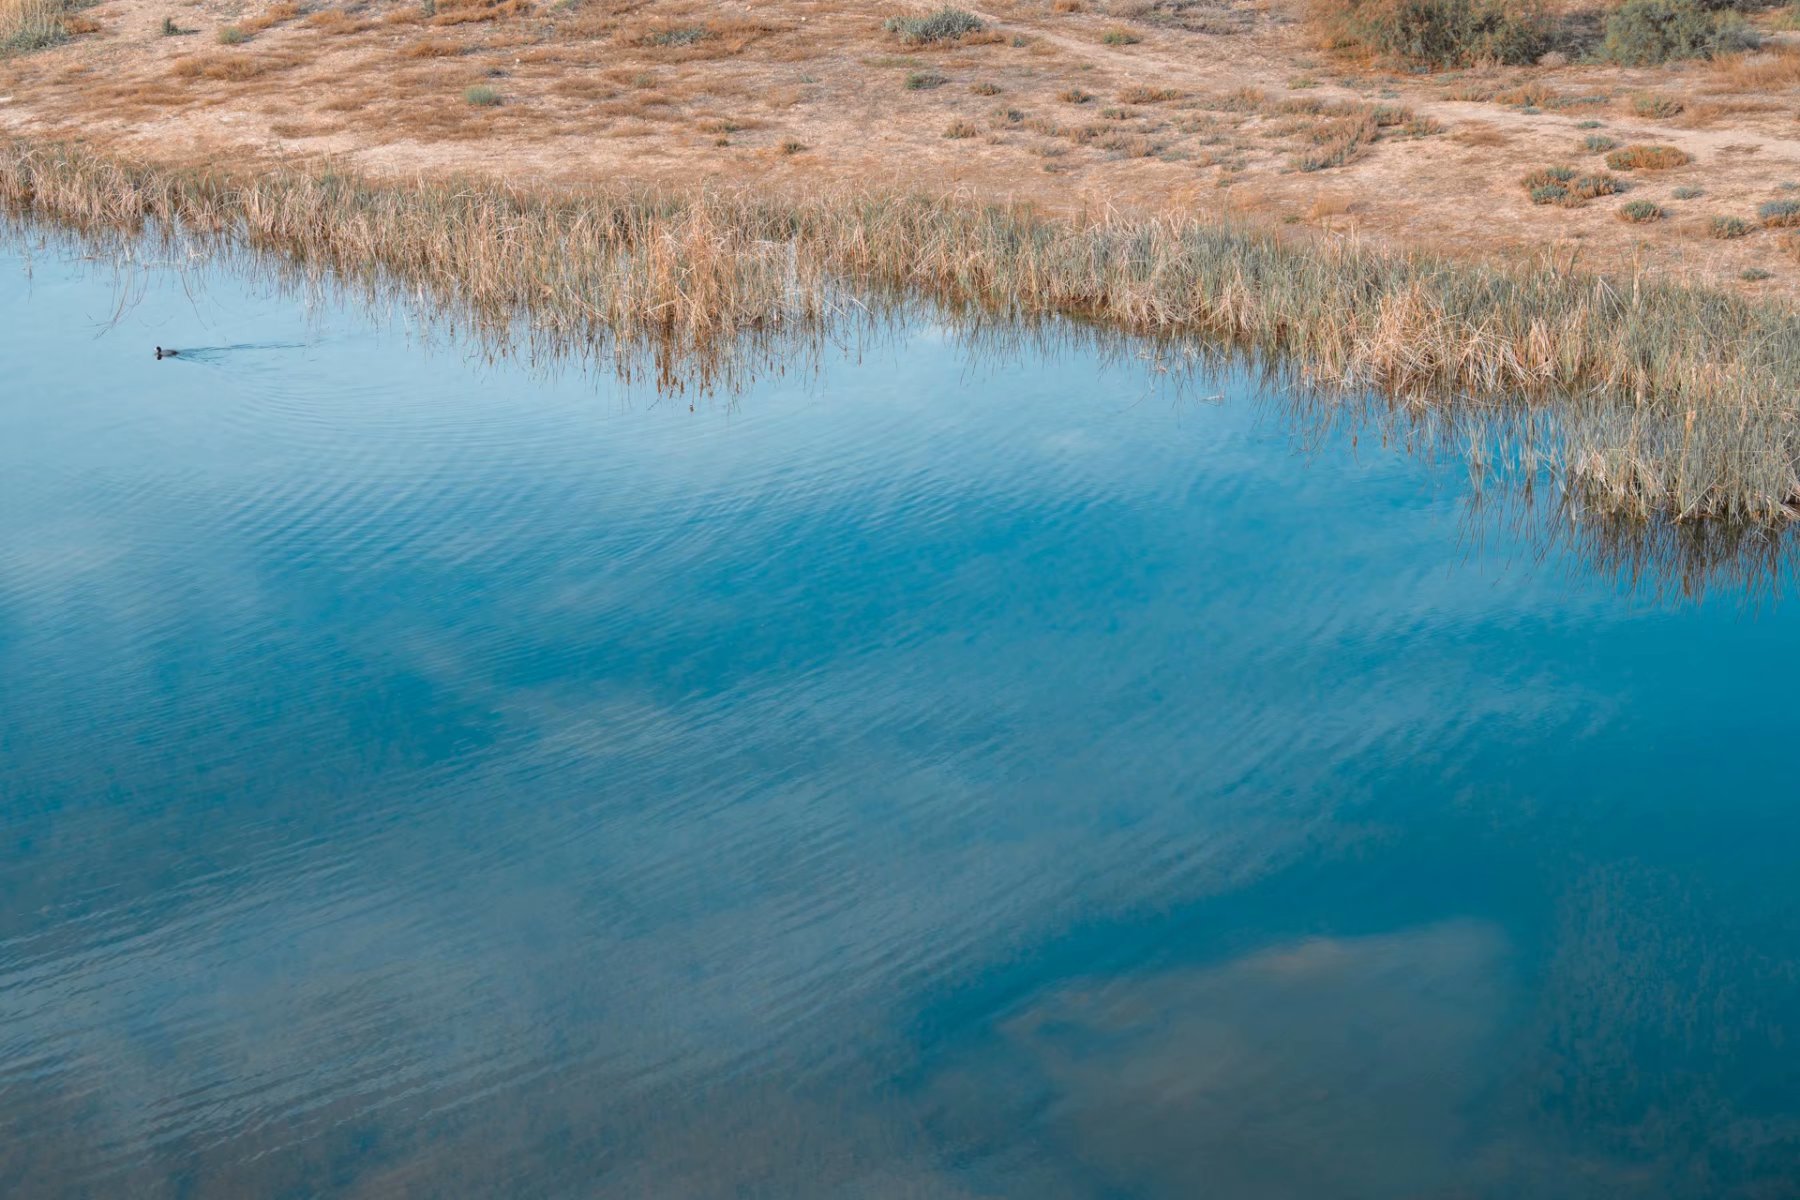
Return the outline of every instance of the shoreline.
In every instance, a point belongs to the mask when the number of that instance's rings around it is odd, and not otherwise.
[[[471,178],[401,184],[333,170],[174,167],[61,145],[0,138],[0,201],[81,227],[134,228],[150,220],[275,251],[307,269],[373,282],[376,274],[491,323],[526,317],[551,336],[672,342],[697,348],[754,331],[824,328],[845,296],[875,308],[915,299],[1004,319],[1073,318],[1140,335],[1206,338],[1288,362],[1309,386],[1375,391],[1414,405],[1554,412],[1566,439],[1561,470],[1613,513],[1786,523],[1800,494],[1800,437],[1790,405],[1800,393],[1800,314],[1783,304],[1674,283],[1569,272],[1549,261],[1486,265],[1192,217],[1056,219],[1029,207],[915,193],[846,190],[795,195],[773,188],[524,188]]]

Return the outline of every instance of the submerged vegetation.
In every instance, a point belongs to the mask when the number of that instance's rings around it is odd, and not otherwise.
[[[628,189],[530,192],[485,182],[401,186],[328,171],[165,170],[63,147],[0,142],[0,200],[89,228],[135,228],[148,221],[203,237],[239,240],[353,281],[402,284],[426,303],[465,305],[477,319],[504,327],[525,316],[550,335],[701,348],[763,330],[820,328],[845,311],[867,313],[922,297],[954,311],[1024,320],[1062,315],[1164,338],[1204,338],[1286,362],[1315,387],[1379,391],[1408,405],[1552,415],[1560,432],[1555,445],[1533,448],[1530,470],[1549,469],[1605,512],[1785,521],[1800,490],[1794,397],[1800,396],[1800,316],[1783,305],[1672,283],[1585,275],[1548,260],[1492,267],[1375,250],[1353,241],[1302,238],[1185,216],[1050,218],[1027,207],[864,191],[791,195],[754,191]]]

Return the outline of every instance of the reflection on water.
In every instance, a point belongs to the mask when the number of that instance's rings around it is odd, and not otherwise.
[[[671,350],[648,375],[496,356],[332,295],[265,287],[241,263],[129,271],[50,249],[0,277],[0,318],[24,346],[0,410],[0,1181],[5,1195],[660,1196],[1779,1196],[1800,1181],[1800,974],[1785,674],[1800,631],[1779,593],[1790,550],[1769,535],[1597,524],[1527,461],[1530,440],[1458,418],[1272,392],[1250,365],[1041,329],[1025,342],[916,315],[738,365],[675,397],[656,387],[685,360]],[[158,364],[152,344],[216,348]]]

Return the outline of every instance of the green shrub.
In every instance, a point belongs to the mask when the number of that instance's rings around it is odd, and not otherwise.
[[[1550,24],[1534,0],[1312,0],[1308,19],[1331,47],[1443,66],[1466,66],[1489,61],[1513,65],[1529,64],[1548,48]]]
[[[915,45],[956,40],[970,34],[986,31],[986,23],[975,15],[964,10],[946,6],[926,15],[915,17],[891,17],[884,24],[884,29],[889,33],[898,35],[904,43]]]
[[[909,73],[905,79],[905,87],[909,90],[930,90],[941,86],[948,81],[946,77],[934,72],[924,71]]]
[[[501,102],[501,95],[494,89],[484,85],[478,85],[467,88],[463,94],[466,102],[477,107],[491,107],[498,106]]]
[[[1705,194],[1702,188],[1691,186],[1676,187],[1672,193],[1673,198],[1680,200],[1685,200],[1699,198]]]
[[[1653,202],[1646,200],[1636,200],[1624,204],[1619,211],[1620,219],[1630,223],[1647,223],[1660,220],[1664,214],[1662,209]]]
[[[1560,184],[1551,183],[1532,188],[1529,193],[1532,203],[1540,205],[1560,204],[1568,200],[1570,196],[1568,189]]]
[[[1710,58],[1722,53],[1751,48],[1758,44],[1758,37],[1737,13],[1710,11],[1697,0],[1628,0],[1607,20],[1604,55],[1627,65],[1654,65],[1676,59]]]
[[[221,28],[217,34],[217,41],[224,45],[238,45],[246,42],[251,38],[249,34],[237,27],[228,25]]]
[[[1140,42],[1141,38],[1131,31],[1121,28],[1108,29],[1103,35],[1102,41],[1105,45],[1114,46],[1132,45]]]
[[[1748,267],[1740,273],[1739,278],[1746,282],[1758,282],[1772,278],[1772,272],[1759,267]]]
[[[1585,150],[1590,153],[1603,153],[1616,148],[1619,143],[1614,139],[1604,135],[1593,134],[1588,136],[1584,141]]]
[[[171,17],[164,16],[160,26],[160,35],[164,37],[182,36],[185,32]]]
[[[1753,230],[1749,222],[1734,216],[1713,216],[1708,224],[1707,229],[1708,235],[1715,239],[1726,240],[1744,237]]]

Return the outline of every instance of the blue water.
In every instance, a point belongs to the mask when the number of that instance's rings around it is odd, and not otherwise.
[[[1594,564],[1556,515],[1492,520],[1455,461],[1416,455],[1366,420],[1319,429],[1230,369],[1171,386],[1156,363],[1082,341],[979,355],[927,317],[728,393],[666,395],[606,370],[503,361],[338,295],[289,293],[242,267],[110,266],[16,234],[0,242],[0,827],[0,1195],[38,1197],[1785,1197],[1800,1194],[1800,829],[1792,694],[1800,616],[1766,580],[1689,593]]]

